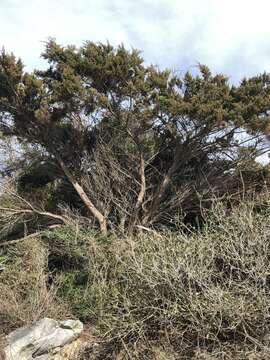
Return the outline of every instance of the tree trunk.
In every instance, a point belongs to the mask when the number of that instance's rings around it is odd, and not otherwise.
[[[139,169],[140,175],[140,181],[141,179],[140,186],[140,191],[138,195],[136,204],[134,208],[134,211],[132,215],[130,220],[129,225],[128,233],[131,234],[135,225],[137,221],[139,212],[143,202],[144,196],[145,198],[146,187],[145,168],[145,163],[142,152],[141,154],[140,152],[140,171]]]
[[[156,211],[157,211],[160,204],[163,199],[166,192],[170,186],[171,185],[173,176],[178,167],[179,155],[179,149],[177,149],[175,153],[174,159],[172,164],[167,173],[164,177],[161,184],[160,185],[157,192],[154,197],[151,207],[142,220],[142,225],[146,226],[147,224],[148,226],[151,221],[151,219]]]
[[[73,176],[62,160],[59,156],[55,156],[62,169],[64,173],[70,182],[73,186],[75,190],[78,194],[85,205],[94,217],[98,220],[100,228],[102,234],[106,235],[107,233],[107,220],[103,214],[98,210],[89,198],[82,187]]]

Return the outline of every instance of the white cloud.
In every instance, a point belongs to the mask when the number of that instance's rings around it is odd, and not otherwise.
[[[79,45],[85,40],[99,41],[104,42],[109,41],[115,45],[122,43],[142,50],[146,62],[173,68],[181,72],[192,70],[198,62],[205,63],[214,71],[226,72],[235,82],[243,77],[270,70],[270,28],[269,24],[270,4],[269,0],[148,0],[0,0],[0,45],[20,56],[29,70],[35,67],[43,66],[40,55],[44,48],[44,42],[50,37],[55,37],[61,44],[74,44]],[[261,161],[268,161],[265,156]]]
[[[79,45],[85,40],[102,41],[109,41],[115,44],[121,43],[141,49],[146,61],[173,68],[182,71],[192,68],[197,62],[206,63],[215,71],[224,71],[235,81],[246,75],[251,75],[265,70],[270,72],[270,47],[268,40],[270,33],[269,20],[270,4],[269,0],[229,0],[225,1],[215,0],[134,0],[46,0],[0,0],[0,44],[21,57],[29,69],[40,65],[41,61],[39,57],[44,47],[43,41],[53,36],[61,43],[65,44],[72,43]]]

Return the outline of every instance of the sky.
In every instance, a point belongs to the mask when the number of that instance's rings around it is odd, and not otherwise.
[[[208,65],[213,72],[222,72],[229,76],[231,83],[237,83],[245,76],[251,76],[266,71],[270,71],[270,28],[269,24],[270,0],[135,0],[0,0],[0,46],[22,58],[27,70],[46,66],[40,58],[45,42],[50,37],[56,38],[59,43],[64,45],[71,44],[80,45],[87,40],[102,42],[108,41],[114,45],[122,43],[127,47],[140,49],[146,62],[155,64],[162,68],[169,67],[181,74],[188,70],[192,72],[199,63]]]
[[[112,0],[0,0],[0,48],[4,47],[8,52],[12,52],[23,60],[27,70],[31,71],[35,68],[45,68],[46,64],[40,57],[46,41],[50,38],[54,38],[62,45],[74,44],[79,47],[84,41],[89,40],[97,42],[109,42],[114,45],[124,44],[128,48],[140,49],[147,65],[151,63],[163,68],[170,68],[178,72],[180,76],[187,71],[196,72],[200,63],[209,66],[212,72],[216,73],[221,72],[228,76],[231,83],[236,84],[244,77],[252,76],[265,71],[270,72],[270,28],[269,24],[270,0]],[[263,162],[269,162],[268,157],[263,157]]]

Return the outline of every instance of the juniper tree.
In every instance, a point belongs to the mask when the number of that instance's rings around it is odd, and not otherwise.
[[[0,130],[5,137],[15,137],[20,143],[40,147],[54,174],[48,181],[52,181],[56,178],[64,179],[71,184],[91,216],[97,221],[102,232],[106,233],[108,228],[120,223],[125,230],[132,229],[137,225],[149,226],[164,221],[169,221],[180,208],[190,211],[212,192],[224,192],[235,186],[235,177],[245,158],[254,160],[260,151],[264,133],[269,131],[270,77],[267,73],[242,81],[239,86],[231,86],[227,78],[221,74],[213,75],[206,66],[199,65],[199,75],[187,73],[182,77],[169,70],[145,65],[139,51],[127,50],[122,46],[115,48],[108,44],[87,42],[78,48],[71,46],[63,47],[50,39],[42,56],[49,63],[46,70],[36,70],[31,73],[25,72],[21,60],[3,50],[0,56]]]

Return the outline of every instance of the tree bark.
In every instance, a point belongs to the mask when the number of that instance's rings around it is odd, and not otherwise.
[[[141,185],[140,192],[139,192],[136,205],[135,204],[135,208],[136,210],[140,208],[142,205],[143,200],[145,195],[146,187],[145,170],[145,164],[144,159],[142,153],[140,156],[140,167]]]
[[[142,206],[144,197],[145,197],[146,187],[145,168],[145,163],[142,152],[140,154],[140,171],[139,169],[140,175],[140,191],[138,195],[136,203],[134,208],[134,212],[130,220],[129,228],[128,232],[131,233],[136,222],[138,217],[139,211]]]
[[[82,187],[73,176],[63,161],[59,156],[55,156],[60,166],[67,178],[73,186],[75,190],[87,208],[99,223],[100,230],[102,234],[106,235],[107,233],[107,220],[105,216],[98,210],[89,198]]]
[[[165,194],[172,182],[172,177],[173,179],[174,174],[178,167],[179,156],[180,154],[180,149],[177,148],[174,158],[173,162],[167,173],[164,177],[161,184],[160,185],[157,192],[154,197],[152,204],[149,210],[144,217],[142,221],[143,226],[144,225],[148,225],[151,220],[152,217],[157,210],[160,203],[162,201]]]

